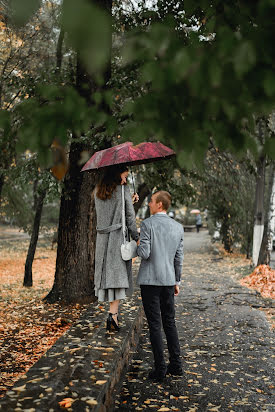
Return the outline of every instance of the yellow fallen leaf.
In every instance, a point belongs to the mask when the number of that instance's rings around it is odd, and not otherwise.
[[[15,390],[19,392],[21,392],[25,391],[26,385],[25,383],[25,385],[18,387],[12,388]]]
[[[80,347],[78,348],[74,348],[70,350],[70,352],[71,354],[77,351],[83,349]]]
[[[106,383],[108,381],[106,380],[97,380],[95,383],[98,385],[102,385]]]
[[[92,405],[96,405],[99,403],[94,399],[88,399],[90,400],[86,400],[86,403],[89,405],[94,406]]]

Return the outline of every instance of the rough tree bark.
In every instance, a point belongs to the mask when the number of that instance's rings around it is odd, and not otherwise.
[[[61,28],[58,39],[56,54],[56,74],[60,75],[62,63],[63,56],[62,49],[64,38],[65,33],[64,32],[63,28]]]
[[[47,189],[42,190],[39,195],[37,195],[37,190],[38,183],[37,179],[34,183],[34,200],[35,216],[32,231],[31,238],[28,251],[25,264],[25,272],[23,286],[31,287],[33,285],[32,272],[32,267],[36,249],[39,233],[41,219],[44,200],[47,192]],[[62,53],[62,48],[64,37],[64,31],[62,27],[59,36],[57,45],[56,58],[56,74],[60,75],[63,54]]]
[[[1,203],[1,198],[2,190],[4,183],[4,175],[2,174],[0,174],[0,205]]]
[[[94,292],[94,263],[95,241],[96,236],[95,227],[96,216],[92,195],[97,179],[97,175],[89,172],[81,173],[80,159],[82,151],[91,149],[78,142],[73,142],[70,147],[69,164],[69,169],[64,180],[64,188],[62,193],[58,232],[58,242],[56,268],[54,285],[51,291],[44,299],[52,304],[57,301],[61,301],[65,303],[73,303],[77,302],[81,303],[90,302],[95,299]],[[78,91],[86,100],[90,105],[92,93],[98,89],[92,76],[87,73],[78,56],[77,65],[77,74],[76,87]],[[111,15],[111,0],[99,0],[95,2]],[[110,77],[110,57],[104,75],[106,84]],[[110,51],[111,49],[111,36],[110,38]],[[110,145],[106,144],[104,148]]]
[[[139,196],[139,200],[138,202],[134,204],[134,208],[136,215],[142,204],[145,199],[151,192],[150,188],[145,184],[147,183],[142,183],[138,188],[137,194],[138,192]]]
[[[275,169],[274,164],[272,164],[271,166],[270,164],[269,177],[266,200],[266,210],[264,222],[264,230],[260,249],[259,254],[257,265],[263,264],[267,264],[267,266],[270,262],[270,251],[268,246],[270,234],[270,218],[271,218],[270,214],[272,195],[273,183],[274,185]]]
[[[227,215],[225,216],[222,221],[221,228],[220,230],[222,242],[226,251],[229,253],[232,253],[232,245],[233,247],[232,240],[230,234],[230,226]]]
[[[32,266],[38,240],[40,224],[43,207],[44,200],[47,192],[47,188],[43,188],[40,192],[36,199],[35,204],[35,214],[32,231],[29,247],[25,264],[25,272],[23,286],[30,287],[33,285],[32,272]]]

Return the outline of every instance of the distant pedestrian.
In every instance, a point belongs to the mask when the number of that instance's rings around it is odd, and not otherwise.
[[[200,213],[199,212],[196,216],[196,224],[197,232],[198,234],[202,225],[202,221]]]
[[[174,295],[177,296],[179,291],[183,259],[183,226],[169,217],[166,212],[169,208],[171,201],[171,197],[169,193],[164,191],[160,191],[153,194],[149,204],[151,216],[141,223],[140,238],[138,249],[138,255],[142,258],[138,276],[137,283],[140,285],[143,304],[148,323],[150,333],[150,337],[154,358],[154,368],[149,374],[149,378],[161,382],[167,373],[175,375],[182,375],[182,364],[180,356],[180,348],[175,321]],[[164,357],[162,334],[161,333],[161,322],[165,333],[169,352],[169,364],[167,368]]]

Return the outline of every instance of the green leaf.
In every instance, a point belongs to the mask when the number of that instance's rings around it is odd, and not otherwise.
[[[12,11],[12,20],[17,26],[21,26],[25,25],[32,16],[37,10],[41,4],[41,0],[11,0],[10,3],[10,7]]]
[[[3,110],[1,110],[0,113],[0,129],[4,129],[2,130],[7,131],[10,127],[10,112]]]
[[[192,60],[189,54],[187,49],[183,48],[177,52],[174,61],[174,68],[178,75],[177,77],[181,80],[181,79],[185,78],[192,63]]]
[[[113,135],[117,130],[118,128],[118,124],[115,118],[113,117],[109,117],[107,120],[106,124],[106,128],[109,135]]]
[[[222,103],[223,110],[226,115],[230,120],[230,121],[234,120],[234,119],[236,115],[236,106],[228,101],[227,100],[223,100]]]
[[[245,41],[240,44],[235,53],[233,60],[235,70],[237,75],[240,77],[247,72],[255,65],[257,57],[255,50],[252,44],[248,41]]]
[[[86,68],[89,73],[96,73],[101,70],[103,70],[109,61],[111,48],[111,19],[106,12],[92,4],[87,0],[77,0],[77,7],[75,0],[65,0],[63,4],[62,23],[65,30],[68,34],[69,39],[74,48],[78,52],[81,59]]]
[[[210,14],[214,12],[211,11],[213,10],[209,10],[209,14],[211,15],[211,17],[208,21],[207,19],[206,28],[209,33],[209,34],[214,32],[214,31],[216,24],[216,19],[213,15]]]
[[[264,77],[263,84],[266,95],[270,97],[274,95],[275,93],[275,77],[274,70],[270,71],[268,71]]]
[[[95,92],[93,95],[93,100],[96,101],[94,102],[98,104],[101,103],[102,99],[102,94],[99,92]]]
[[[275,160],[275,138],[273,135],[272,137],[266,140],[264,147],[264,151],[271,159]]]
[[[198,6],[197,3],[191,0],[184,0],[184,8],[187,14],[190,16],[193,14]]]
[[[210,80],[211,84],[215,87],[219,86],[221,84],[222,76],[222,69],[220,65],[217,61],[211,61],[213,62],[209,62],[209,72]]]

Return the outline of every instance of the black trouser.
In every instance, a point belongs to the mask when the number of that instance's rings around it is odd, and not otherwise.
[[[176,328],[175,319],[174,293],[175,289],[174,286],[163,286],[141,285],[141,293],[144,309],[148,323],[152,348],[155,362],[155,369],[161,372],[165,370],[166,368],[163,349],[163,342],[161,332],[161,320],[166,337],[169,354],[169,358],[171,367],[176,369],[181,368],[180,349],[177,330]]]

